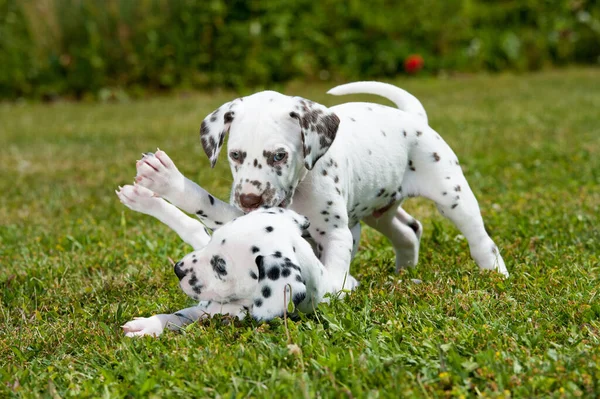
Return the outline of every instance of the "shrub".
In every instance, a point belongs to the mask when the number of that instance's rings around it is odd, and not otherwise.
[[[515,70],[523,71],[570,63],[598,64],[600,53],[600,5],[592,0],[511,0],[490,2],[485,0],[373,0],[369,1],[347,0],[280,0],[276,1],[208,0],[0,0],[0,96],[5,97],[97,94],[107,88],[143,89],[202,88],[211,86],[240,87],[266,85],[296,79],[325,79],[348,80],[393,76],[404,72],[404,61],[410,53],[423,56],[425,73],[445,71]]]

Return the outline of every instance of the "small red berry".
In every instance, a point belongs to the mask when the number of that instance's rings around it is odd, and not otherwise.
[[[424,62],[423,58],[420,55],[416,54],[412,54],[414,55],[410,55],[405,59],[404,64],[405,71],[410,74],[413,74],[417,72],[423,68]]]

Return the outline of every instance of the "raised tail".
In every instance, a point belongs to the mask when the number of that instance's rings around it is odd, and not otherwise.
[[[334,95],[363,94],[371,94],[381,96],[390,100],[401,110],[418,117],[428,123],[427,113],[419,100],[414,96],[408,92],[391,84],[373,81],[361,81],[341,85],[331,89],[326,93]]]

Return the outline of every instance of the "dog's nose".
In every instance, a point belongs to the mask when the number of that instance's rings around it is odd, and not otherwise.
[[[258,208],[261,205],[262,201],[262,196],[257,195],[253,194],[241,194],[240,197],[240,204],[243,208],[252,209]]]
[[[184,278],[187,273],[182,269],[183,263],[182,261],[178,262],[174,265],[174,271],[177,277],[181,280]]]

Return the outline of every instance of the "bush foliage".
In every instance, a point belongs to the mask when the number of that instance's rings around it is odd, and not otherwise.
[[[296,79],[356,79],[394,76],[403,72],[403,61],[410,54],[419,54],[425,59],[425,72],[497,70],[510,69],[520,71],[538,69],[546,65],[573,63],[598,63],[600,54],[600,4],[592,0],[401,0],[279,0],[275,1],[241,0],[0,0],[0,97],[96,94],[107,88],[121,87],[133,92],[144,89],[197,88],[212,86],[240,87],[264,85]]]

